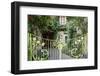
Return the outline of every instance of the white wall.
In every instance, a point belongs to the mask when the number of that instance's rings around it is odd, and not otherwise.
[[[0,39],[0,76],[12,76],[14,75],[10,73],[10,61],[11,53],[10,55],[11,51],[11,47],[10,49],[11,45],[11,40],[10,38],[11,34],[10,29],[11,31],[11,5],[9,4],[15,0],[1,0],[0,3],[0,36],[1,34]],[[99,8],[99,14],[100,13],[100,0],[20,0],[22,1],[37,2],[51,3],[66,4],[82,5],[98,6]],[[49,73],[45,73],[35,74],[33,75],[36,76],[56,76],[54,75],[59,76],[67,76],[65,75],[70,76],[74,76],[72,75],[77,76],[75,75],[80,76],[80,75],[82,76],[89,75],[87,76],[92,76],[96,75],[94,76],[99,76],[100,72],[100,68],[97,70],[93,70],[77,71],[72,71],[68,72],[70,71],[61,72]],[[100,51],[99,53],[99,57],[98,55],[99,59],[98,59],[99,61],[99,68],[100,66]],[[30,75],[30,76],[34,74],[25,74],[27,75],[25,76],[29,76]],[[98,40],[99,38],[98,42],[100,42],[100,34],[99,36]],[[100,20],[100,14],[99,15],[99,17],[98,15],[99,19],[97,19]],[[100,26],[97,27],[100,29]],[[98,21],[99,22],[98,26],[100,23],[100,22]],[[98,50],[100,50],[99,48]],[[100,30],[99,31],[100,33]],[[100,44],[99,45],[100,47]]]

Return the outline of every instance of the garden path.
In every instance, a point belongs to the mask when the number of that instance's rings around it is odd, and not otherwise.
[[[55,60],[59,59],[59,50],[55,48],[50,48],[49,51],[49,60]],[[63,53],[61,55],[61,59],[71,59],[73,58]]]

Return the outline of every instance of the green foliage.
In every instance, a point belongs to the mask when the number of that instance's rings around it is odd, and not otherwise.
[[[32,15],[28,16],[28,26],[29,30],[27,31],[32,32],[33,32],[32,28],[35,26],[39,26],[37,27],[39,28],[41,32],[50,31],[57,31],[58,25],[59,25],[58,18],[59,17],[49,16],[37,16],[33,15],[31,16]]]
[[[69,28],[72,29],[70,28],[74,29],[78,28],[79,29],[82,31],[82,34],[86,34],[88,30],[87,31],[88,27],[88,21],[87,17],[67,17],[68,23]],[[70,30],[69,29],[69,31],[70,31]]]
[[[76,38],[74,38],[70,40],[69,38],[69,40],[65,46],[63,47],[62,52],[74,58],[79,58],[83,56],[83,54],[87,51],[86,48],[88,47],[85,47],[86,43],[86,40],[87,34],[84,35]]]
[[[87,35],[87,31],[88,27],[87,23],[88,25],[87,21],[88,21],[86,17],[67,17],[68,22],[67,26],[68,24],[67,28],[69,29],[67,29],[68,33],[68,37],[67,44],[63,49],[63,52],[66,53],[66,54],[71,56],[75,58],[80,58],[84,53],[84,49],[88,47],[85,47],[86,43],[85,44],[87,37],[86,39]]]
[[[65,53],[65,54],[70,56],[74,58],[81,58],[84,53],[84,51],[88,51],[83,49],[85,49],[88,47],[84,46],[88,44],[84,43],[87,41],[88,27],[88,21],[87,17],[75,17],[67,16],[67,18],[66,16],[67,20],[66,24],[67,22],[66,26],[65,24],[66,30],[63,31],[67,33],[65,34],[68,35],[68,39],[66,39],[66,44],[59,42],[59,38],[58,40],[56,39],[58,35],[56,34],[60,31],[58,30],[59,28],[59,17],[57,16],[47,16],[37,15],[39,16],[33,15],[29,15],[28,18],[28,60],[32,61],[33,60],[47,60],[48,58],[48,50],[44,49],[41,49],[43,41],[42,41],[37,38],[35,39],[33,35],[36,35],[36,34],[34,34],[34,30],[36,33],[39,31],[35,30],[37,29],[37,26],[41,34],[45,32],[54,32],[54,35],[52,35],[53,37],[56,41],[55,43],[54,41],[52,45],[56,48],[61,48],[63,53]],[[41,52],[38,51],[41,50]]]
[[[28,33],[28,59],[29,61],[38,60],[47,60],[48,58],[48,51],[46,49],[42,49],[42,46],[46,45],[45,44],[43,41],[39,40],[37,39],[39,38],[37,38],[31,35],[34,35],[30,33]]]

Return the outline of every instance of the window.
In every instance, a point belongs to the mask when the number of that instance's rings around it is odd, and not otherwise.
[[[61,25],[65,25],[66,23],[66,17],[64,16],[60,16],[59,20],[60,24]]]

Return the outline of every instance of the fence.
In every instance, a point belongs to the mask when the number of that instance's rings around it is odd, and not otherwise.
[[[58,42],[55,40],[54,40],[43,38],[36,36],[31,35],[33,34],[28,34],[28,60],[45,60],[49,59],[50,60],[59,59],[59,51],[56,45],[54,45]]]
[[[71,48],[70,49],[66,43],[65,45],[63,44],[58,40],[53,40],[44,38],[37,36],[32,35],[34,34],[28,33],[28,59],[29,61],[36,60],[54,60],[61,59],[62,56],[62,59],[72,58],[66,55],[68,54],[73,57],[76,57],[80,55],[77,55],[77,50],[75,54],[75,49],[72,48],[74,47]],[[75,39],[75,41],[78,41],[76,42],[75,43],[75,44],[79,42],[79,38],[81,38],[82,44],[81,43],[82,46],[80,50],[84,50],[82,49],[87,46],[85,44],[86,40],[84,39],[86,39],[85,35],[86,36],[85,34],[84,36],[75,38],[73,39],[68,39],[68,43],[69,42]],[[62,50],[58,48],[62,48],[63,46],[63,49]],[[84,38],[83,40],[82,42],[82,38]],[[65,46],[65,51],[64,49]]]

